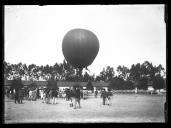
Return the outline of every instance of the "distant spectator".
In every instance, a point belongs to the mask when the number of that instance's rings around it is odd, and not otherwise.
[[[62,93],[60,89],[59,94],[59,98],[62,98]]]
[[[98,92],[96,89],[95,94],[95,98],[97,98]]]
[[[103,100],[103,105],[105,105],[107,95],[105,90],[104,88],[101,94],[101,96]]]
[[[70,101],[70,107],[73,107],[73,102],[74,94],[72,90],[71,89],[69,94],[70,96],[69,95],[70,99],[69,98]]]
[[[82,99],[83,97],[83,91],[81,89],[80,93]]]
[[[75,92],[75,104],[74,109],[76,109],[77,102],[79,104],[79,108],[81,108],[80,103],[80,97],[81,99],[80,95],[81,97],[80,90],[78,87]]]
[[[37,99],[41,98],[40,97],[39,89],[37,89],[36,96]]]
[[[69,98],[69,89],[66,89],[65,91],[66,95],[66,99],[68,102]]]
[[[23,95],[23,91],[24,90],[20,89],[18,91],[18,103],[21,103],[22,105]]]
[[[38,100],[37,99],[37,87],[36,89],[32,91],[33,102],[34,101]]]
[[[58,94],[57,90],[52,90],[52,104],[56,104],[57,102],[57,98]]]
[[[46,91],[44,89],[43,94],[43,99],[42,103],[46,103]]]
[[[7,89],[7,97],[10,98],[10,89]]]
[[[15,89],[14,100],[15,104],[18,102],[19,104],[18,100],[19,102],[19,90],[17,89]]]
[[[50,89],[49,93],[48,102],[51,103],[52,103],[52,90]]]
[[[26,89],[26,100],[29,100],[29,89]]]
[[[48,88],[45,92],[45,103],[49,103],[49,96],[50,98],[49,94],[50,90]]]
[[[113,94],[112,93],[110,89],[108,89],[107,96],[108,105],[111,105],[111,99]]]

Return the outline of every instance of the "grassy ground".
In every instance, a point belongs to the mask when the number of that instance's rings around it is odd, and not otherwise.
[[[22,104],[15,104],[13,100],[6,98],[5,99],[5,113],[4,117],[5,119],[5,123],[25,123],[48,122],[63,122],[67,123],[84,122],[82,123],[89,122],[144,122],[164,122],[164,108],[165,96],[161,95],[144,95],[124,94],[117,94],[113,96],[112,102],[112,106],[102,105],[102,101],[101,97],[95,98],[91,95],[90,98],[86,100],[81,100],[81,109],[73,109],[73,107],[69,107],[69,102],[62,99],[58,99],[58,104],[54,104],[56,105],[42,103],[42,100],[32,101],[28,101],[24,100]]]

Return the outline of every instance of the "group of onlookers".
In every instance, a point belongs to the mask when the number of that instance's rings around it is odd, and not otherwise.
[[[23,97],[23,93],[22,89],[15,89],[14,91],[14,95],[15,103],[19,102],[17,103],[22,104]]]
[[[52,104],[56,104],[57,103],[58,91],[57,89],[47,89],[43,91],[41,95],[43,95],[43,97],[41,97],[43,101],[43,103]]]
[[[20,104],[22,103],[23,97],[23,90],[21,88],[17,88],[15,89],[6,89],[6,93],[5,91],[7,97],[11,99],[14,99],[14,102]]]
[[[111,105],[111,99],[113,95],[113,94],[109,88],[107,92],[104,88],[102,92],[101,91],[101,96],[103,100],[103,105]]]
[[[70,102],[69,105],[70,107],[74,107],[76,110],[77,103],[80,109],[81,108],[80,101],[81,99],[85,99],[86,96],[88,96],[88,91],[86,90],[81,90],[80,88],[70,89],[61,90],[57,89],[51,89],[47,88],[45,89],[41,89],[35,88],[34,90],[32,89],[23,89],[19,88],[17,89],[10,89],[6,91],[7,97],[11,98],[13,99],[14,97],[14,102],[20,104],[24,98],[25,96],[25,99],[31,101],[35,101],[38,99],[44,100],[43,101],[43,103],[52,104],[57,104],[57,98],[61,98],[65,99],[65,100]],[[101,94],[100,96],[103,100],[103,105],[108,104],[106,105],[111,105],[111,101],[112,93],[110,89],[109,88],[107,92],[105,89],[100,92]],[[99,92],[97,90],[93,93],[95,93],[95,98],[97,98]]]

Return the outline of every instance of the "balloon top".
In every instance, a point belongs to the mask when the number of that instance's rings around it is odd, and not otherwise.
[[[94,33],[88,30],[84,29],[83,29],[77,28],[79,29],[73,29],[66,33],[66,34],[63,39],[62,45],[62,49],[65,59],[72,65],[77,68],[83,68],[89,66],[94,60],[99,50],[99,43],[98,39]]]

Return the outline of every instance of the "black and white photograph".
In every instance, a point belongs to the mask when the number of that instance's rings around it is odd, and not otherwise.
[[[154,123],[166,123],[168,118],[167,88],[166,55],[167,50],[166,39],[166,5],[162,4],[102,5],[99,4],[95,5],[46,5],[42,6],[38,5],[4,5],[4,57],[3,64],[4,72],[3,76],[4,80],[4,114],[3,116],[5,124],[40,123]]]

